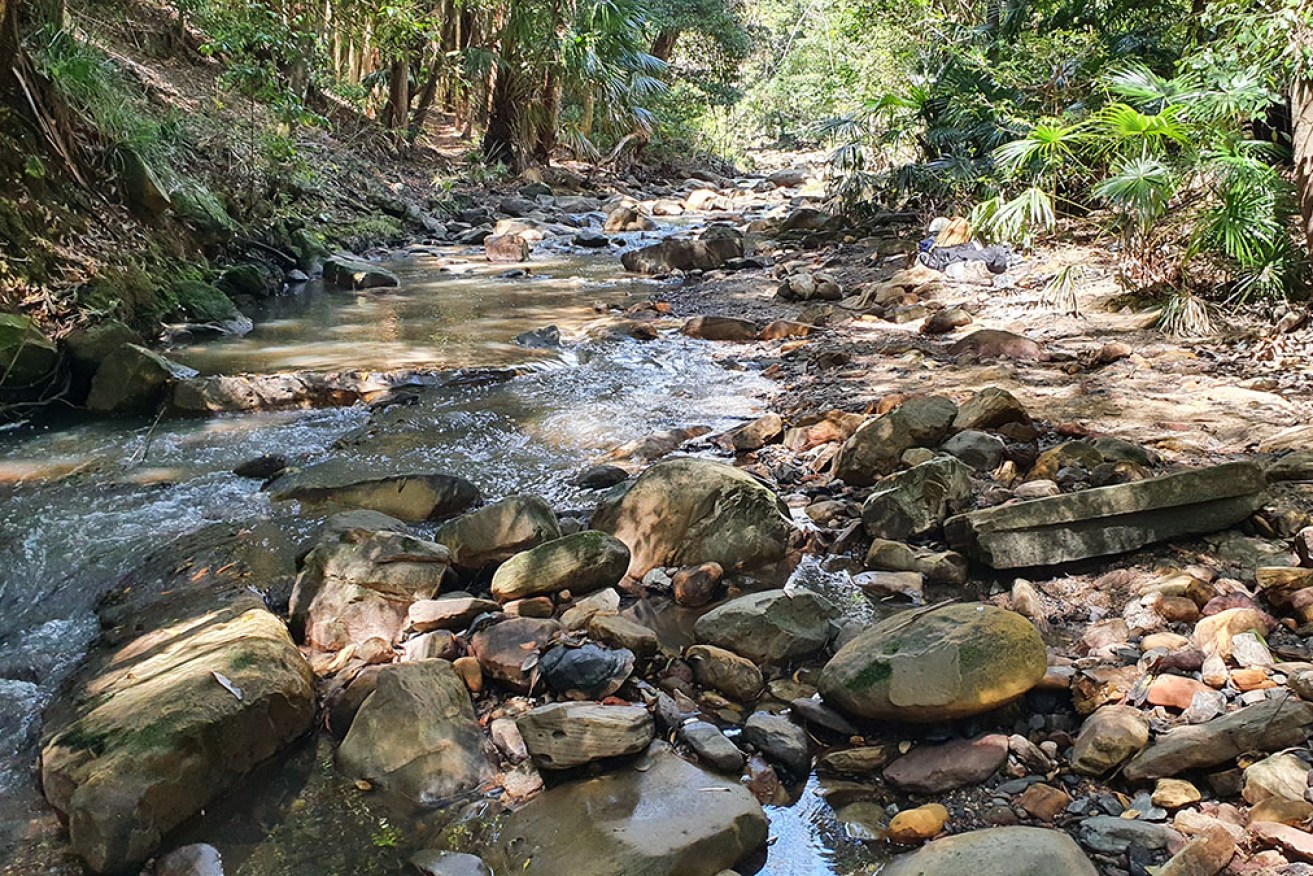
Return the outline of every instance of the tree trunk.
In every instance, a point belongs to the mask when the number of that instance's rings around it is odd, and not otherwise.
[[[660,30],[653,42],[650,52],[653,56],[663,61],[668,62],[681,34],[680,30],[672,28]]]
[[[1292,157],[1295,169],[1303,232],[1310,256],[1313,256],[1313,80],[1298,70],[1295,74],[1291,94]]]
[[[510,71],[510,64],[502,63],[497,66],[490,102],[488,121],[483,140],[482,149],[484,160],[490,164],[504,164],[514,172],[519,170],[515,139],[518,112],[514,84],[514,76]]]
[[[428,78],[420,95],[419,100],[410,122],[408,138],[411,144],[419,137],[435,99],[445,53],[438,49],[430,66]]]
[[[390,66],[389,77],[389,95],[384,114],[384,122],[387,128],[395,132],[403,131],[406,127],[409,105],[409,65],[403,57],[397,57]]]
[[[562,91],[561,84],[555,68],[551,66],[545,74],[542,99],[543,105],[541,115],[537,120],[533,157],[536,162],[549,166],[552,153],[556,146]]]

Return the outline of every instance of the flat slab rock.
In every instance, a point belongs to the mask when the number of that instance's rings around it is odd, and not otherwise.
[[[1095,876],[1098,872],[1073,839],[1062,831],[1031,827],[1012,826],[984,829],[932,841],[919,850],[899,857],[881,871],[881,876],[1060,876]]]
[[[340,459],[330,460],[286,473],[269,485],[270,498],[276,501],[296,500],[309,507],[341,510],[370,509],[408,521],[437,519],[457,514],[477,503],[481,497],[478,489],[469,481],[453,475],[431,472],[384,472],[369,464]]]
[[[497,872],[530,872],[539,876],[614,876],[618,874],[642,874],[646,876],[683,876],[719,873],[766,844],[769,822],[759,803],[740,782],[701,769],[676,756],[663,744],[656,744],[634,765],[595,778],[554,786],[508,817],[501,835],[500,848],[504,866],[490,860]]]
[[[1261,469],[1252,463],[1238,462],[997,507],[950,517],[945,524],[945,534],[950,546],[995,569],[1046,566],[1126,552],[1164,540],[1226,529],[1245,519],[1265,502],[1267,484]]]
[[[560,702],[536,708],[517,718],[517,725],[529,752],[540,767],[547,769],[567,769],[600,759],[635,754],[645,749],[654,738],[655,728],[651,715],[641,706],[612,706],[589,702]]]

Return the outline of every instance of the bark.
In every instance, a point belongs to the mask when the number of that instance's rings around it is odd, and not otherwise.
[[[419,137],[435,99],[443,61],[443,53],[440,48],[436,52],[429,69],[429,74],[422,91],[410,122],[408,138],[412,143]]]
[[[544,165],[550,164],[550,156],[556,145],[562,90],[555,68],[549,68],[544,78],[541,115],[537,119],[533,156],[535,161]]]
[[[508,64],[501,64],[496,70],[489,108],[489,114],[482,145],[484,160],[490,164],[502,163],[515,172],[521,169],[518,162],[515,138],[518,116],[518,110],[515,92],[514,77]]]
[[[663,61],[669,61],[675,47],[681,34],[680,30],[673,28],[660,30],[653,42],[650,52],[653,56]]]
[[[1301,226],[1310,255],[1313,255],[1313,80],[1296,72],[1291,93],[1292,148],[1301,217]]]
[[[389,96],[384,115],[385,126],[393,131],[405,130],[409,107],[409,65],[403,57],[397,57],[390,66],[389,77]]]

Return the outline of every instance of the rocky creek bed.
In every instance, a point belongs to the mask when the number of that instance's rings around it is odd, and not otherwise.
[[[901,226],[858,241],[793,187],[749,179],[598,202],[597,229],[564,224],[549,194],[485,231],[488,258],[518,262],[543,237],[513,283],[561,250],[617,246],[626,268],[664,282],[584,293],[551,317],[565,329],[524,334],[543,370],[521,374],[424,369],[422,335],[407,330],[399,370],[358,375],[194,376],[153,360],[152,404],[207,418],[90,426],[15,437],[8,452],[7,551],[5,658],[10,872],[295,873],[850,874],[1295,874],[1313,871],[1310,735],[1313,731],[1313,528],[1307,385],[1285,375],[1211,367],[1254,339],[1221,350],[1158,340],[1098,288],[1085,291],[1086,321],[1046,316],[1022,300],[1045,263],[1039,255],[1002,273],[906,267],[918,231]],[[392,289],[385,266],[346,259],[325,273],[337,285]],[[694,217],[674,238],[655,227],[677,211]],[[447,250],[414,248],[407,258],[458,259]],[[110,462],[125,449],[140,459],[128,470]],[[36,759],[45,805],[24,768]],[[349,402],[315,412],[267,410]]]

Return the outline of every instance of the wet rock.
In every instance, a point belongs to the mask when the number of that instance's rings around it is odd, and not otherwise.
[[[947,457],[938,457],[882,479],[863,503],[862,518],[865,529],[874,538],[901,540],[928,535],[940,526],[951,511],[971,496],[971,468],[958,460]]]
[[[622,616],[597,614],[591,618],[588,625],[589,635],[601,643],[616,648],[630,650],[639,659],[647,659],[656,655],[661,647],[657,634],[650,628]]]
[[[889,571],[867,571],[852,577],[852,581],[861,591],[872,598],[881,599],[891,596],[904,596],[911,600],[913,604],[921,604],[923,600],[924,579],[921,573],[912,571],[893,572]]]
[[[435,630],[446,630],[459,631],[465,629],[477,617],[481,614],[500,611],[500,605],[489,600],[465,596],[450,596],[436,599],[422,599],[411,604],[407,612],[406,628],[419,633],[424,633]]]
[[[885,539],[875,539],[866,555],[866,567],[877,570],[917,572],[930,582],[960,586],[966,583],[968,568],[966,559],[954,551],[935,551]]]
[[[750,320],[723,316],[695,316],[686,321],[681,329],[682,333],[690,337],[711,341],[752,342],[756,340],[758,330],[756,324]]]
[[[738,453],[746,453],[758,450],[767,445],[776,441],[782,436],[784,429],[783,419],[777,414],[770,413],[730,431],[723,436],[723,443]]]
[[[226,412],[258,410],[262,411],[332,406],[337,407],[376,400],[401,385],[413,380],[413,372],[403,370],[394,372],[303,372],[247,375],[205,375],[176,381],[168,398],[170,411],[187,417]]]
[[[746,703],[754,701],[761,692],[764,683],[761,671],[753,661],[722,648],[708,645],[692,645],[685,651],[685,659],[693,668],[694,677],[698,684],[718,691],[736,702]]]
[[[59,352],[55,343],[44,335],[30,318],[16,314],[0,313],[0,385],[7,390],[26,388],[38,388],[53,378],[59,363]]]
[[[92,380],[87,402],[87,409],[101,413],[122,414],[147,413],[157,406],[171,383],[196,376],[197,371],[165,358],[156,352],[134,344],[124,344],[108,355],[100,364]]]
[[[433,806],[460,792],[473,789],[493,776],[493,769],[484,752],[482,735],[464,682],[447,661],[433,660],[387,666],[379,674],[374,692],[364,701],[336,755],[337,763],[345,774],[406,798],[417,806]]]
[[[938,445],[946,435],[957,414],[957,407],[952,401],[941,396],[923,396],[909,399],[892,411],[865,422],[844,442],[834,460],[833,469],[835,476],[852,485],[862,486],[869,485],[898,468],[902,454],[912,447],[933,447]]]
[[[229,601],[216,603],[211,595],[202,593],[198,603],[178,592],[149,611],[136,607],[133,628],[145,632],[94,653],[46,715],[40,762],[42,788],[49,802],[66,817],[71,848],[95,872],[119,872],[140,864],[158,848],[167,833],[198,812],[241,777],[310,730],[316,709],[311,672],[280,620],[264,609],[260,597],[239,591]]]
[[[865,630],[838,651],[822,670],[817,684],[827,703],[851,714],[894,721],[931,722],[981,714],[1020,697],[1037,684],[1047,671],[1047,652],[1037,629],[1021,615],[992,606],[960,604],[901,612]]]
[[[932,841],[918,851],[898,857],[881,871],[881,876],[1057,876],[1097,876],[1098,872],[1074,841],[1062,831],[1041,828],[1011,826],[983,829]]]
[[[536,496],[512,496],[484,506],[443,523],[434,534],[434,540],[450,549],[452,564],[459,569],[474,571],[503,562],[517,553],[561,537],[560,527],[554,509],[543,499]]]
[[[992,734],[971,740],[958,740],[938,745],[922,745],[896,760],[884,770],[884,777],[887,782],[904,791],[921,794],[935,794],[956,788],[984,782],[1006,762],[1008,753],[1008,738],[1000,734]]]
[[[534,709],[517,718],[517,725],[528,751],[537,765],[544,769],[568,769],[597,760],[635,754],[646,749],[654,737],[655,729],[651,715],[642,706],[614,706],[588,702],[552,703]]]
[[[278,454],[260,456],[238,465],[232,473],[240,477],[262,480],[268,480],[280,474],[289,466],[288,458]]]
[[[364,260],[339,254],[328,259],[323,264],[323,277],[326,282],[348,290],[396,287],[400,285],[398,277],[390,271]]]
[[[769,760],[782,767],[794,777],[804,777],[809,773],[811,764],[810,743],[808,735],[804,729],[785,716],[759,711],[750,716],[743,726],[742,738],[759,751]]]
[[[769,823],[759,804],[739,782],[697,768],[662,747],[654,746],[639,768],[619,770],[597,778],[567,783],[550,789],[508,817],[499,842],[506,872],[531,872],[545,876],[613,876],[620,873],[659,876],[712,873],[727,869],[766,844]]]
[[[1244,768],[1242,794],[1246,802],[1254,804],[1273,798],[1303,802],[1308,791],[1310,774],[1313,770],[1310,766],[1294,754],[1284,753],[1271,755]]]
[[[470,650],[484,672],[498,682],[517,692],[527,691],[531,674],[538,662],[537,658],[544,647],[560,633],[561,626],[555,620],[521,617],[500,622],[477,632],[470,639]]]
[[[380,475],[362,463],[339,459],[333,459],[283,474],[268,487],[271,499],[278,501],[294,500],[311,509],[369,509],[408,521],[438,519],[459,513],[480,500],[479,490],[466,479],[447,474],[418,472]]]
[[[411,865],[423,876],[492,876],[492,872],[477,855],[440,850],[425,849],[415,853],[410,859]]]
[[[577,647],[556,646],[544,653],[538,665],[544,681],[555,692],[570,699],[599,700],[614,694],[631,674],[635,661],[633,653],[625,649],[611,649],[590,643]]]
[[[1007,359],[1021,361],[1037,361],[1045,359],[1047,355],[1040,344],[1026,337],[1002,330],[984,329],[975,332],[950,345],[947,350],[951,356],[964,360],[976,360]]]
[[[629,472],[617,466],[604,464],[589,467],[573,479],[571,483],[584,489],[607,489],[621,483],[629,478]]]
[[[1176,728],[1161,735],[1125,767],[1122,774],[1128,781],[1137,782],[1177,775],[1187,770],[1220,765],[1247,751],[1273,751],[1301,744],[1313,733],[1313,704],[1288,697],[1268,700],[1241,709],[1203,724]]]
[[[698,607],[709,603],[718,592],[723,574],[723,570],[719,563],[710,562],[679,569],[672,578],[672,590],[674,599],[677,604],[688,607]]]
[[[487,237],[483,242],[486,257],[492,262],[521,262],[528,261],[530,256],[530,245],[525,238],[517,234],[494,234]]]
[[[336,651],[377,636],[390,644],[398,640],[410,603],[435,596],[447,571],[448,555],[445,547],[401,533],[350,530],[333,542],[321,544],[310,553],[292,591],[290,603],[290,625],[310,647],[320,651]]]
[[[1264,503],[1266,487],[1260,470],[1250,463],[1230,463],[1151,479],[962,514],[947,521],[944,532],[951,546],[995,568],[1045,566],[1128,551],[1159,541],[1223,529],[1243,520]]]
[[[623,577],[630,562],[629,548],[621,541],[603,532],[587,530],[544,543],[515,555],[501,565],[494,574],[491,584],[492,596],[502,602],[543,594],[551,594],[567,589],[574,594],[582,595],[613,586]]]
[[[832,635],[831,623],[839,614],[838,609],[826,598],[806,590],[791,593],[784,590],[769,590],[742,596],[722,604],[698,619],[694,626],[695,641],[724,648],[759,664],[779,664],[810,656],[825,647]]]
[[[888,839],[892,842],[904,845],[916,845],[933,838],[942,832],[949,816],[948,810],[940,804],[931,803],[925,805],[900,811],[890,820],[887,831]]]
[[[742,769],[745,761],[743,753],[714,725],[704,721],[692,721],[679,727],[679,736],[697,755],[699,759],[718,771],[738,775]]]
[[[957,458],[978,471],[989,471],[997,468],[1004,458],[1005,445],[1002,439],[990,434],[973,430],[963,430],[952,436],[941,445],[941,450]]]
[[[612,534],[630,546],[629,576],[638,579],[656,566],[683,566],[715,561],[728,571],[752,569],[783,560],[792,528],[786,508],[774,493],[747,474],[723,463],[691,458],[677,458],[650,465],[621,497],[605,500],[594,513],[593,527]]]
[[[688,240],[667,238],[659,242],[639,249],[626,251],[621,258],[622,264],[627,271],[645,274],[666,274],[673,271],[712,270],[723,266],[728,259],[743,257],[743,245],[740,239],[726,238],[707,240]]]
[[[155,860],[152,866],[143,872],[144,876],[224,876],[221,855],[213,846],[202,843],[195,843],[177,848]]]

